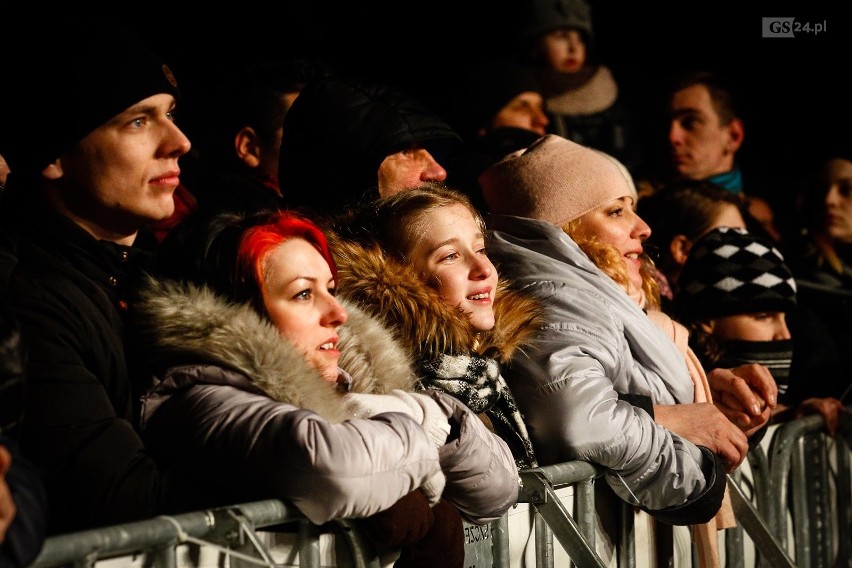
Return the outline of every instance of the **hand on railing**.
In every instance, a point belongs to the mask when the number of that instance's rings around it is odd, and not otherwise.
[[[715,454],[719,455],[729,472],[735,470],[746,457],[748,450],[748,441],[744,433],[725,416],[713,403],[693,403],[689,404],[654,405],[655,422],[697,445],[706,447]]]
[[[764,365],[748,364],[729,369],[718,368],[709,372],[707,376],[713,395],[714,403],[729,420],[741,428],[745,435],[750,437],[767,423],[777,403],[777,386],[771,374]]]

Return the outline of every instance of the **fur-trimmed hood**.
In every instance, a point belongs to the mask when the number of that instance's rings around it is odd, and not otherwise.
[[[382,320],[417,358],[431,359],[440,354],[468,354],[476,344],[476,354],[487,356],[503,362],[508,361],[515,351],[529,344],[533,334],[542,320],[543,307],[534,299],[510,288],[506,280],[499,279],[494,305],[495,327],[486,333],[477,332],[470,324],[467,314],[459,308],[454,308],[444,303],[435,290],[427,285],[412,267],[384,253],[377,243],[364,244],[343,238],[330,232],[329,237],[330,246],[338,271],[338,285],[341,296],[355,303]]]
[[[144,354],[155,369],[188,364],[214,364],[239,372],[255,387],[273,399],[317,412],[329,420],[338,421],[344,419],[341,401],[342,393],[322,377],[289,342],[282,338],[272,323],[258,315],[251,307],[230,302],[208,289],[189,284],[149,279],[134,310],[140,342]],[[409,356],[387,328],[357,306],[343,300],[343,304],[350,317],[339,330],[341,355],[339,366],[353,377],[352,392],[385,393],[393,389],[413,390],[416,379]]]

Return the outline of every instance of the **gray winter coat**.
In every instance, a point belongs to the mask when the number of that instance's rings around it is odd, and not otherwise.
[[[686,525],[713,517],[720,503],[725,480],[713,455],[656,423],[647,411],[620,399],[620,395],[648,397],[653,404],[692,403],[695,391],[682,354],[673,343],[614,281],[603,273],[560,228],[544,222],[514,216],[490,216],[489,254],[505,276],[546,305],[546,322],[530,348],[515,358],[505,376],[525,417],[541,464],[581,459],[605,466],[607,482],[622,499],[652,512],[668,509],[675,516],[666,520]],[[694,505],[695,517],[683,509]]]
[[[459,437],[437,450],[418,423],[401,413],[382,413],[370,419],[348,419],[342,403],[342,393],[321,377],[272,325],[259,317],[251,308],[226,302],[208,290],[173,283],[151,282],[138,305],[139,328],[155,368],[161,368],[150,391],[143,397],[142,416],[143,435],[150,449],[172,466],[191,473],[212,490],[233,500],[280,498],[292,502],[315,524],[338,518],[366,517],[385,509],[428,479],[440,466],[448,480],[442,497],[456,505],[471,522],[486,523],[501,516],[518,498],[518,478],[511,453],[503,440],[492,434],[472,412],[450,396],[427,391],[459,427]],[[340,332],[341,366],[353,376],[352,392],[386,393],[393,389],[414,390],[415,377],[407,355],[392,338],[388,330],[353,305],[346,305],[350,318]]]

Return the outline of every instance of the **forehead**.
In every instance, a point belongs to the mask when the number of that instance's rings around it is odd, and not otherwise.
[[[424,229],[429,233],[439,230],[446,231],[463,230],[467,231],[472,227],[479,228],[473,215],[463,204],[457,203],[441,206],[425,212],[421,217],[421,221],[425,221],[425,225]]]
[[[321,254],[311,243],[301,237],[291,237],[274,248],[266,259],[266,267],[270,277],[280,280],[288,280],[300,277],[314,277],[331,276],[330,268]]]
[[[849,160],[838,158],[829,160],[823,167],[822,172],[823,176],[827,181],[834,180],[852,178],[852,164]]]
[[[708,114],[716,114],[709,91],[705,85],[701,84],[696,84],[682,89],[674,93],[671,98],[670,108],[674,115],[680,114],[688,112],[700,112]]]

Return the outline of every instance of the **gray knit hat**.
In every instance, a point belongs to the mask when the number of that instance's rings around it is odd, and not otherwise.
[[[612,156],[549,133],[540,138],[527,148],[513,153],[486,169],[478,178],[487,207],[491,213],[520,216],[545,221],[560,227],[605,203],[629,195],[636,196],[635,186],[626,168]]]
[[[522,39],[530,39],[557,29],[569,28],[578,30],[584,34],[587,42],[593,41],[591,11],[588,3],[584,0],[530,0],[527,16],[520,26],[519,34]]]
[[[796,304],[796,286],[794,278],[781,253],[774,246],[744,229],[723,227],[710,231],[695,242],[678,279],[679,290],[675,297],[676,310],[685,320],[694,321],[737,314],[780,311],[785,312],[792,310]]]

